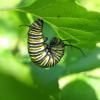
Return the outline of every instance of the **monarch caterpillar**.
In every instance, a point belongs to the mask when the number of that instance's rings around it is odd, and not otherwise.
[[[46,36],[45,38],[42,32],[43,26],[43,20],[39,19],[37,20],[29,26],[28,37],[28,49],[29,55],[32,61],[33,62],[40,66],[44,68],[49,67],[51,67],[55,65],[60,61],[64,54],[64,50],[65,46],[72,46],[76,48],[80,49],[80,48],[73,46],[74,45],[64,44],[64,43],[60,38],[56,37],[52,38],[52,39],[49,44],[46,43],[47,39]]]

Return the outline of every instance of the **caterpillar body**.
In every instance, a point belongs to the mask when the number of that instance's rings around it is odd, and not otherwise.
[[[52,39],[49,44],[47,43],[46,42],[47,38],[45,37],[44,36],[42,31],[43,29],[43,20],[39,19],[37,20],[29,26],[28,37],[28,49],[29,55],[32,61],[33,62],[40,66],[41,67],[45,68],[52,67],[58,63],[60,61],[64,54],[64,49],[65,45],[63,41],[60,38],[56,37],[52,38]]]

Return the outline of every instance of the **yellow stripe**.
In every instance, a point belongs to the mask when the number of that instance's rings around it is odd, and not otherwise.
[[[42,52],[40,55],[36,56],[32,56],[31,58],[36,61],[38,61],[43,58],[46,54],[46,52]]]
[[[29,34],[38,35],[42,35],[43,33],[42,32],[38,32],[34,31],[30,30],[32,31],[29,31]]]
[[[30,37],[28,41],[31,43],[39,43],[44,42],[44,39],[40,38],[42,39],[32,39]]]
[[[46,66],[47,62],[48,63],[49,58],[48,54],[43,60],[42,58],[42,61],[40,65],[41,66]]]
[[[39,48],[29,48],[29,51],[32,52],[38,52],[44,50],[46,48],[43,46]]]

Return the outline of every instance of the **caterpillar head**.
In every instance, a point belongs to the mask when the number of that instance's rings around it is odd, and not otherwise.
[[[53,47],[58,46],[62,46],[63,48],[64,44],[63,42],[60,38],[56,37],[55,37],[51,40],[50,45],[51,46]]]

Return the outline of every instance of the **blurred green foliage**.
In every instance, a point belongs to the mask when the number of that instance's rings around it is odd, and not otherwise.
[[[0,100],[57,100],[100,100],[100,68],[99,70],[100,62],[100,12],[99,14],[100,3],[96,0],[95,1],[91,0],[36,0],[4,0],[0,2]],[[42,18],[44,21],[43,34],[49,38],[48,42],[55,36],[59,37],[64,40],[67,39],[73,44],[79,47],[86,53],[86,57],[83,56],[80,51],[74,48],[66,47],[64,55],[62,59],[57,65],[52,68],[48,69],[44,69],[32,63],[29,57],[27,49],[27,37],[28,27],[20,27],[20,25],[29,25],[37,18]]]

